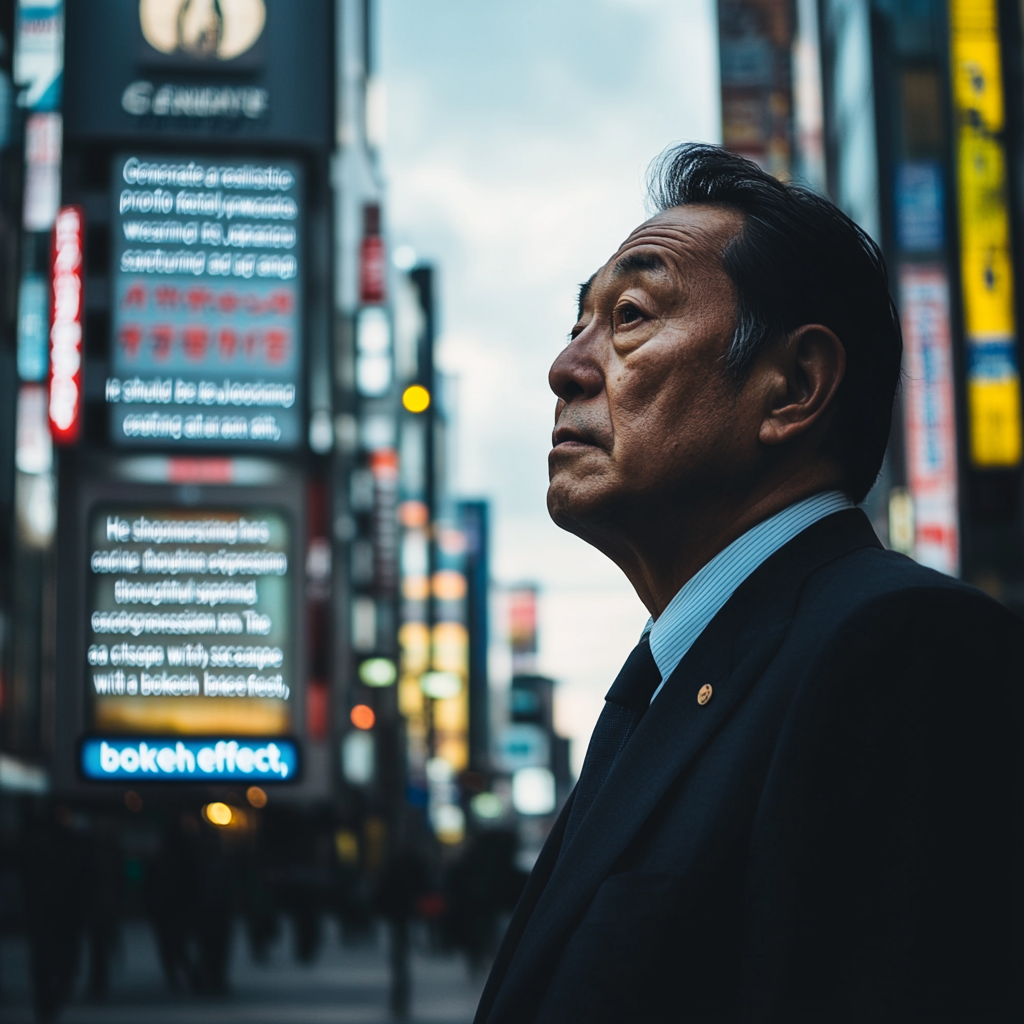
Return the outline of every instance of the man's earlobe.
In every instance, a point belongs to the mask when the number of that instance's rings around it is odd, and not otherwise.
[[[761,443],[771,445],[782,444],[811,429],[829,414],[846,369],[846,352],[838,336],[830,329],[821,324],[803,325],[790,333],[783,344],[773,353],[772,368],[779,385],[771,396],[771,404],[762,422],[759,437]]]

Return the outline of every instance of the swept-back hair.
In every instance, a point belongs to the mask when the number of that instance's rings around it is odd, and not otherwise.
[[[862,501],[877,477],[889,438],[893,405],[900,381],[902,337],[897,309],[890,295],[885,261],[877,245],[862,229],[827,199],[807,188],[779,181],[750,161],[716,146],[692,143],[671,147],[652,163],[648,173],[649,202],[659,211],[682,205],[702,204],[726,206],[743,214],[743,227],[722,251],[722,266],[735,285],[737,295],[736,328],[726,357],[730,371],[742,381],[761,352],[804,324],[820,324],[834,331],[846,349],[847,369],[837,396],[838,412],[832,439],[846,471],[848,488],[853,501]]]

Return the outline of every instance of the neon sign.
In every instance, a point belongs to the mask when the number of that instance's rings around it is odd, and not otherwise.
[[[111,371],[103,394],[110,409],[113,440],[117,445],[152,446],[295,448],[302,440],[301,352],[302,348],[302,168],[290,161],[247,160],[235,163],[134,155],[119,155],[114,162],[112,275],[114,304]]]
[[[176,781],[224,782],[253,780],[268,781],[294,781],[298,773],[299,761],[297,744],[293,740],[277,737],[270,739],[181,738],[175,737],[165,739],[107,736],[87,738],[81,742],[79,767],[83,775],[91,781],[125,780],[161,782]]]
[[[49,404],[48,410],[51,433],[58,444],[74,444],[80,433],[82,403],[83,217],[82,208],[75,206],[60,208],[54,225],[52,255],[52,295],[50,341]]]

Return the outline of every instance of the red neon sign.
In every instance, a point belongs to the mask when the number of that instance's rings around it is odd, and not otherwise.
[[[84,221],[82,207],[67,206],[60,209],[54,224],[52,248],[52,291],[50,345],[49,399],[48,411],[51,434],[57,444],[74,444],[78,439],[81,425],[82,405],[83,352],[82,339],[83,287],[83,235]]]
[[[380,236],[369,236],[362,240],[360,251],[360,302],[370,304],[379,304],[385,302],[386,260],[384,241]]]
[[[387,267],[384,241],[380,234],[380,207],[375,203],[369,203],[363,207],[364,223],[364,236],[360,246],[359,269],[359,282],[360,302],[368,304],[379,304],[385,301]]]

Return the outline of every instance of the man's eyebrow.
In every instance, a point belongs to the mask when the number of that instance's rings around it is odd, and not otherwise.
[[[584,303],[591,289],[593,283],[597,275],[596,271],[588,280],[579,286],[578,301],[578,319],[582,317]]]
[[[662,272],[668,271],[669,267],[660,254],[653,252],[633,252],[625,255],[616,261],[613,271],[613,277],[619,277],[634,273],[647,271]]]

